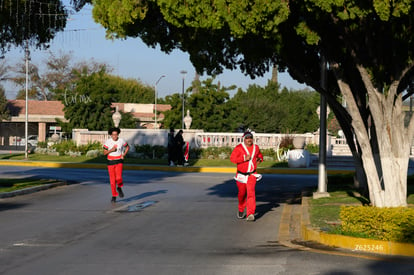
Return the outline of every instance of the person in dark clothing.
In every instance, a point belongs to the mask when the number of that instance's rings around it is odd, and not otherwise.
[[[183,130],[179,130],[175,137],[175,144],[176,156],[177,164],[178,166],[182,166],[184,164],[184,160],[183,147],[185,143],[184,144],[183,134]]]
[[[176,155],[175,150],[176,150],[175,145],[174,128],[170,128],[170,132],[168,134],[168,165],[173,166],[175,166],[176,159]]]

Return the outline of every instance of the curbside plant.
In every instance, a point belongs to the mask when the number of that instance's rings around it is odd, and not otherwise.
[[[341,230],[344,234],[348,235],[379,239],[380,240],[407,243],[414,243],[414,209],[402,207],[383,208],[368,206],[342,206],[340,212],[341,226]]]

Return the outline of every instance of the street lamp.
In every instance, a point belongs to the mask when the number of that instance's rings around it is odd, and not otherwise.
[[[182,82],[182,128],[180,129],[184,129],[184,108],[185,110],[184,103],[184,80],[187,73],[187,71],[183,70],[179,72],[183,75]]]
[[[30,54],[28,40],[26,40],[25,53],[25,71],[26,75],[25,82],[25,159],[29,158],[28,157],[28,91],[29,75],[28,77],[29,70],[29,66]]]
[[[160,80],[164,77],[165,77],[165,75],[161,75],[163,76],[159,76],[161,77],[156,81],[154,89],[155,91],[155,122],[154,129],[157,129],[158,128],[157,119],[157,86]]]

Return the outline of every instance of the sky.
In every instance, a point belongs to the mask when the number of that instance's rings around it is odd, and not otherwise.
[[[183,78],[181,71],[187,71],[184,81],[184,89],[188,88],[195,76],[195,70],[190,61],[189,54],[176,50],[168,55],[158,49],[150,48],[143,43],[140,38],[113,41],[105,39],[105,29],[100,25],[94,22],[91,15],[92,7],[87,5],[81,11],[70,16],[64,32],[59,33],[51,43],[48,50],[29,49],[32,62],[39,67],[46,60],[49,51],[56,53],[71,53],[75,62],[92,60],[108,64],[112,69],[112,73],[121,77],[138,79],[143,83],[157,88],[158,97],[169,95],[182,92]],[[233,85],[246,90],[249,85],[256,84],[264,87],[271,77],[271,72],[266,73],[263,77],[252,79],[239,71],[226,70],[215,78],[215,83],[220,82],[221,86],[227,87]],[[297,82],[290,77],[288,73],[278,73],[278,80],[282,87],[290,89],[303,89],[307,87]],[[12,50],[5,54],[5,60],[8,65],[13,65],[24,60],[24,50],[20,48]],[[1,84],[6,88],[6,97],[13,100],[17,94],[18,88],[7,81]],[[208,75],[202,75],[201,80],[206,79]],[[228,92],[232,95],[236,90]]]

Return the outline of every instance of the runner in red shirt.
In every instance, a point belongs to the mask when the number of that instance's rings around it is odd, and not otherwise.
[[[235,147],[230,157],[231,162],[237,164],[237,173],[235,177],[238,189],[238,211],[237,218],[242,219],[245,217],[244,212],[246,210],[247,221],[255,221],[255,215],[256,205],[255,188],[256,182],[261,179],[261,175],[256,172],[258,162],[263,162],[263,156],[258,145],[254,144],[252,132],[248,131],[243,134],[243,142]]]
[[[123,166],[123,161],[125,156],[129,150],[129,146],[127,142],[123,139],[119,138],[120,130],[119,128],[112,128],[107,132],[111,137],[106,141],[103,147],[104,151],[104,155],[107,156],[108,164],[108,168],[110,183],[112,194],[111,202],[114,203],[116,202],[116,198],[119,194],[119,197],[124,197],[124,194],[122,190],[123,184],[122,174]]]

